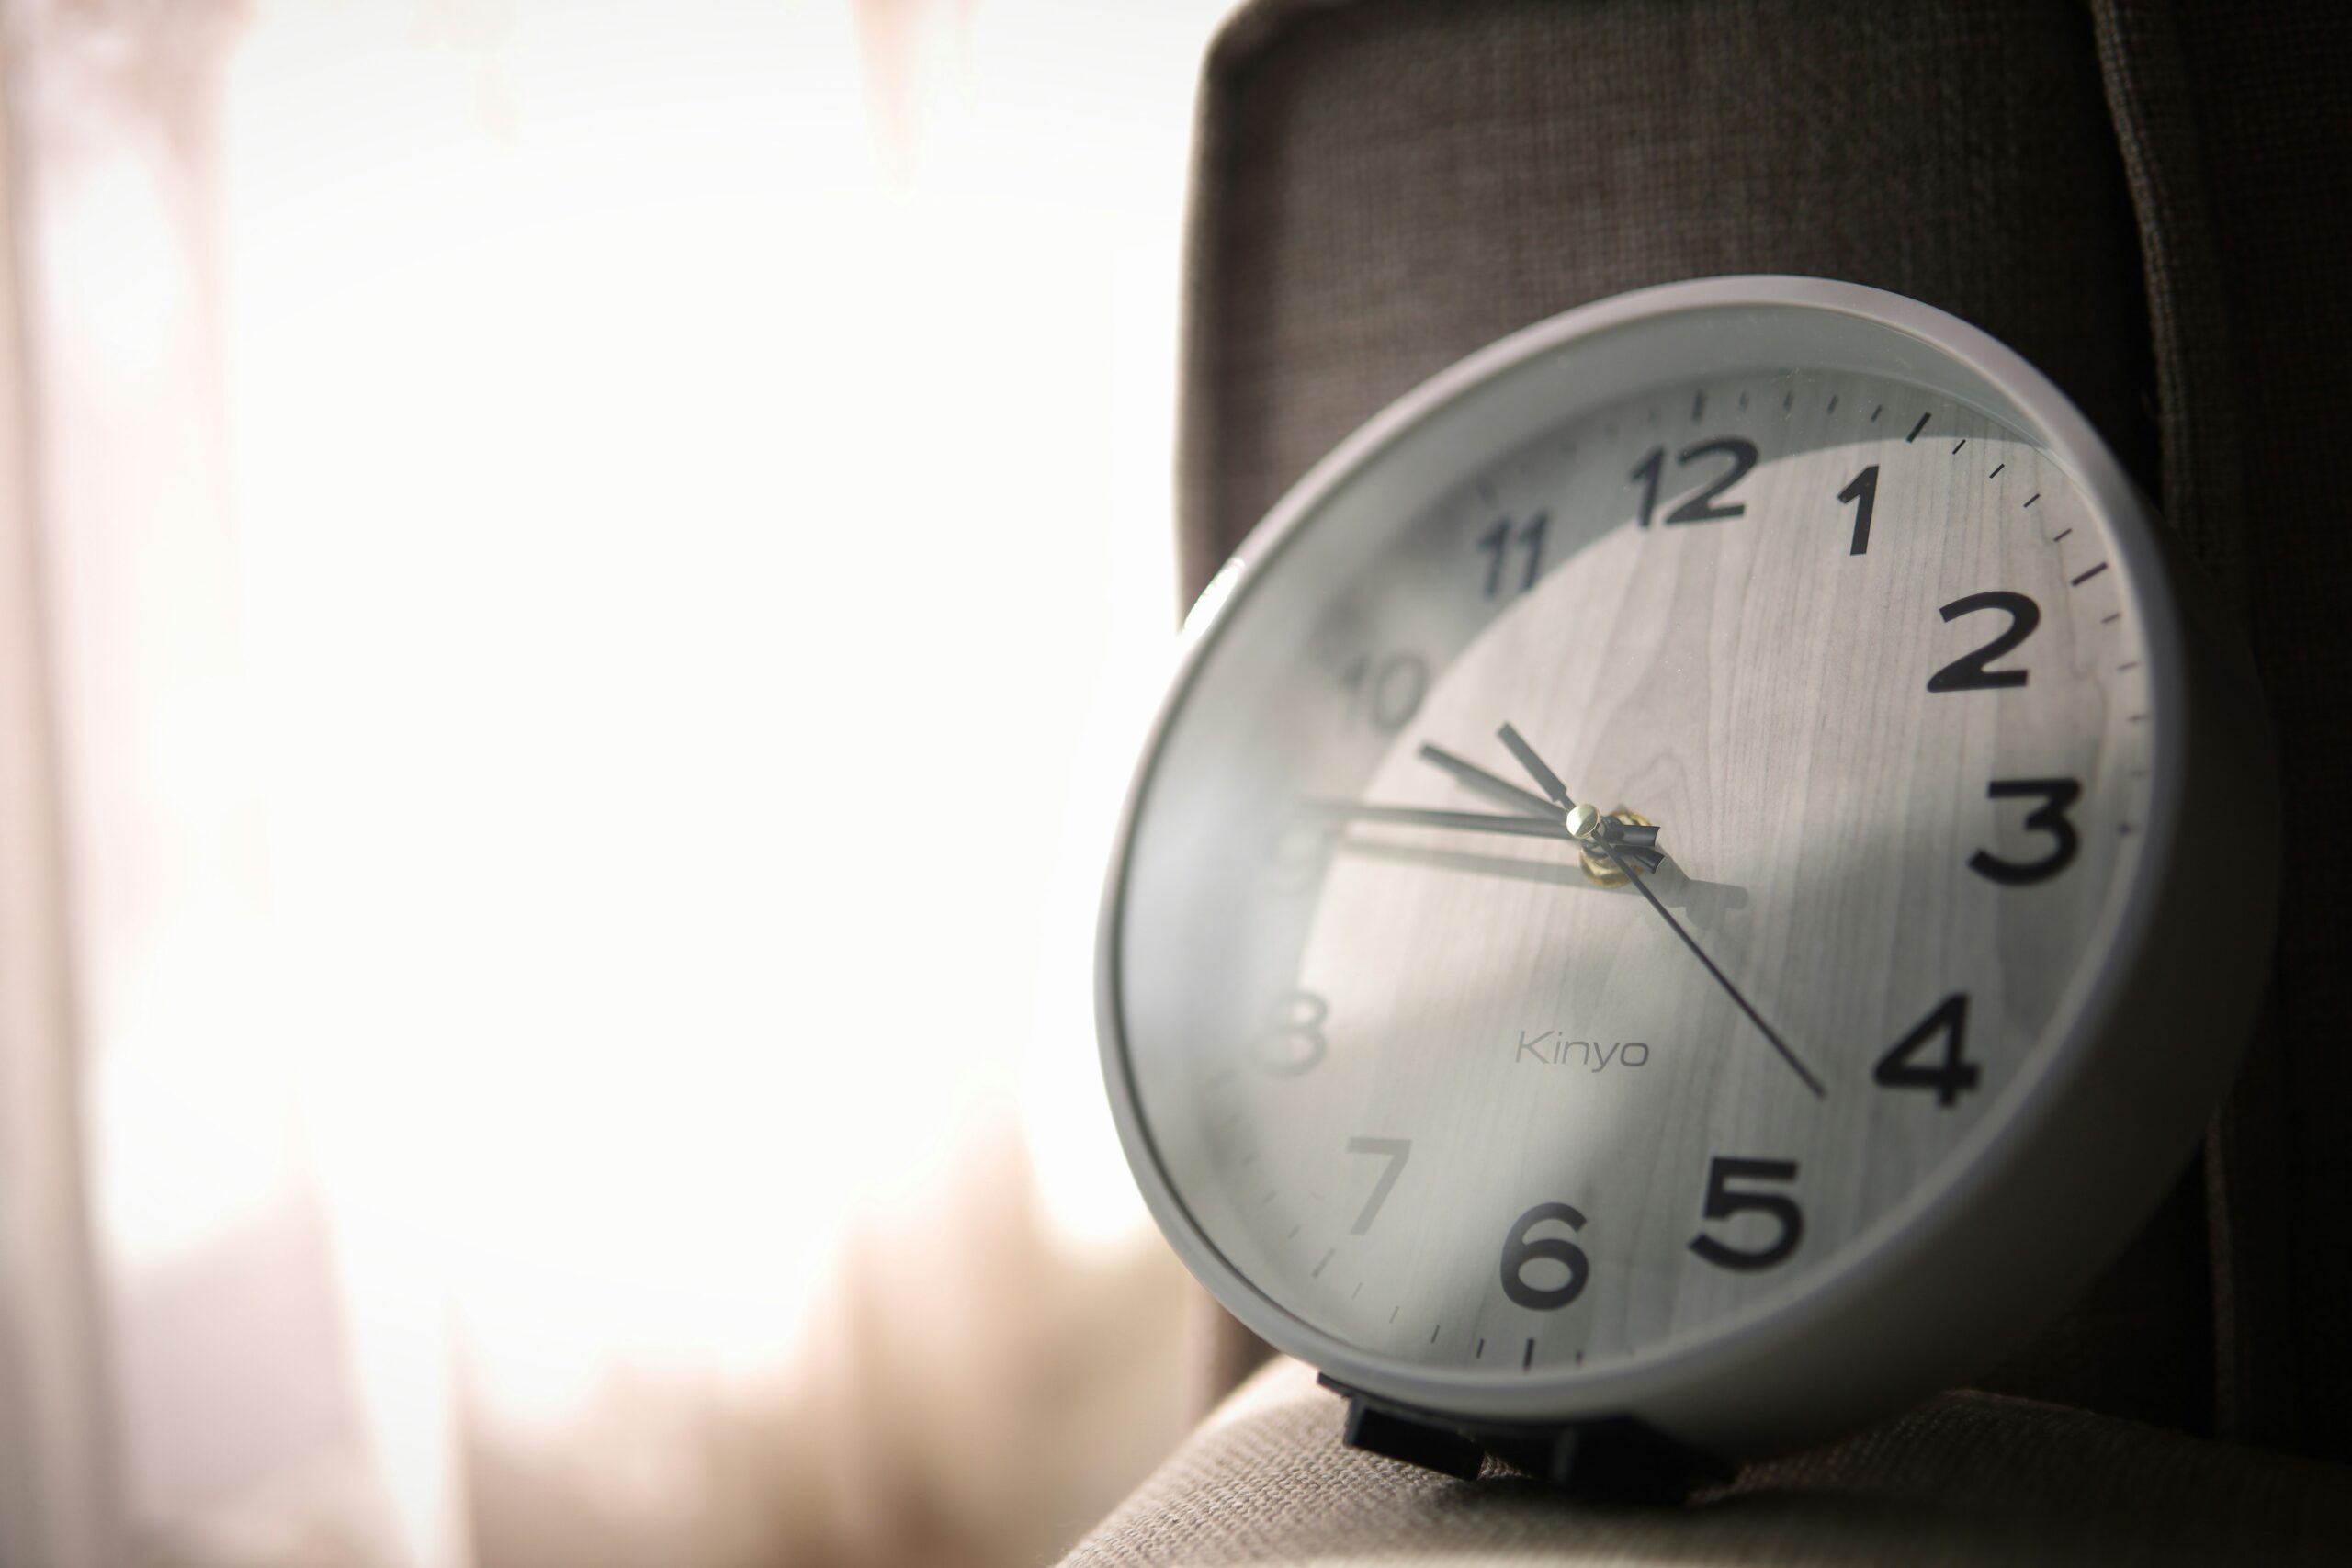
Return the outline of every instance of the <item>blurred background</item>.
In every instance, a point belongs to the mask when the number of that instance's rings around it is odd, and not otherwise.
[[[6,228],[0,377],[0,1562],[38,1564],[1023,1563],[1050,1561],[1178,1438],[1189,1289],[1144,1218],[1103,1109],[1091,1018],[1094,905],[1125,781],[1174,646],[1171,462],[1180,234],[1193,74],[1225,0],[0,0]]]

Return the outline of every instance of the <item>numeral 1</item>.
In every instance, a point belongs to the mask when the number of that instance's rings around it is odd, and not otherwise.
[[[1879,471],[1878,465],[1873,464],[1861,470],[1837,496],[1838,502],[1855,504],[1857,509],[1849,555],[1860,556],[1867,552],[1874,507],[1875,492]]]

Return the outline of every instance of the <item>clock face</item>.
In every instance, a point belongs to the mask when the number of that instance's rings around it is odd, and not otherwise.
[[[1141,780],[1108,911],[1107,1058],[1139,1175],[1219,1294],[1277,1343],[1479,1409],[1503,1386],[1559,1389],[1682,1355],[1803,1303],[1912,1225],[1994,1143],[2072,1047],[2145,859],[2167,711],[2145,523],[2088,488],[2023,395],[1910,331],[1804,303],[1757,300],[1652,311],[1465,367],[1354,443],[1253,546],[1193,659]]]

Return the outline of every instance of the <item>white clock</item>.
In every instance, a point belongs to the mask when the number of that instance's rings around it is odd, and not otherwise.
[[[1108,1089],[1136,1180],[1182,1260],[1242,1323],[1391,1418],[1508,1452],[1510,1436],[1633,1424],[1708,1455],[1754,1456],[1828,1435],[1971,1374],[2065,1303],[2131,1235],[2182,1167],[2229,1077],[2265,974],[2274,910],[2276,801],[2267,734],[2250,671],[2103,442],[2046,378],[1984,333],[1912,299],[1828,280],[1741,276],[1650,288],[1568,312],[1471,356],[1380,415],[1314,469],[1251,535],[1188,622],[1189,650],[1136,781],[1101,923],[1100,1021]]]

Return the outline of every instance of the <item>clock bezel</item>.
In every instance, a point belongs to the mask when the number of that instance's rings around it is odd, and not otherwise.
[[[1125,802],[1098,927],[1097,1029],[1114,1121],[1147,1205],[1181,1259],[1223,1305],[1257,1335],[1354,1388],[1451,1416],[1525,1423],[1635,1416],[1677,1437],[1727,1455],[1760,1454],[1826,1435],[1971,1374],[2060,1307],[2128,1240],[2192,1149],[2233,1065],[2263,980],[2275,911],[2277,797],[2260,697],[2241,644],[2182,585],[2167,534],[2088,421],[2041,371],[1987,333],[1929,305],[1882,290],[1815,277],[1735,276],[1665,285],[1598,301],[1535,324],[1465,358],[1390,405],[1319,461],[1253,529],[1187,616],[1182,657]],[[1278,1305],[1209,1241],[1163,1169],[1137,1098],[1120,1013],[1119,932],[1135,829],[1161,750],[1204,660],[1267,562],[1366,466],[1481,390],[1498,397],[1538,360],[1621,329],[1703,311],[1808,310],[1833,346],[1840,332],[1871,349],[1853,368],[1920,376],[1887,345],[1908,338],[1934,358],[1937,389],[1978,398],[2035,438],[2073,478],[2108,530],[2137,599],[2154,717],[2153,785],[2140,860],[2108,916],[2105,967],[2090,980],[2070,1026],[2007,1112],[1970,1134],[1924,1201],[1854,1238],[1855,1256],[1783,1303],[1622,1366],[1561,1369],[1499,1383],[1364,1353]],[[2188,852],[2187,823],[2230,821],[2229,852]],[[1661,383],[1710,367],[1668,362],[1643,372]],[[2147,1038],[2184,1043],[2159,1055],[2133,1043]],[[1518,438],[1507,434],[1477,446],[1499,456]]]

